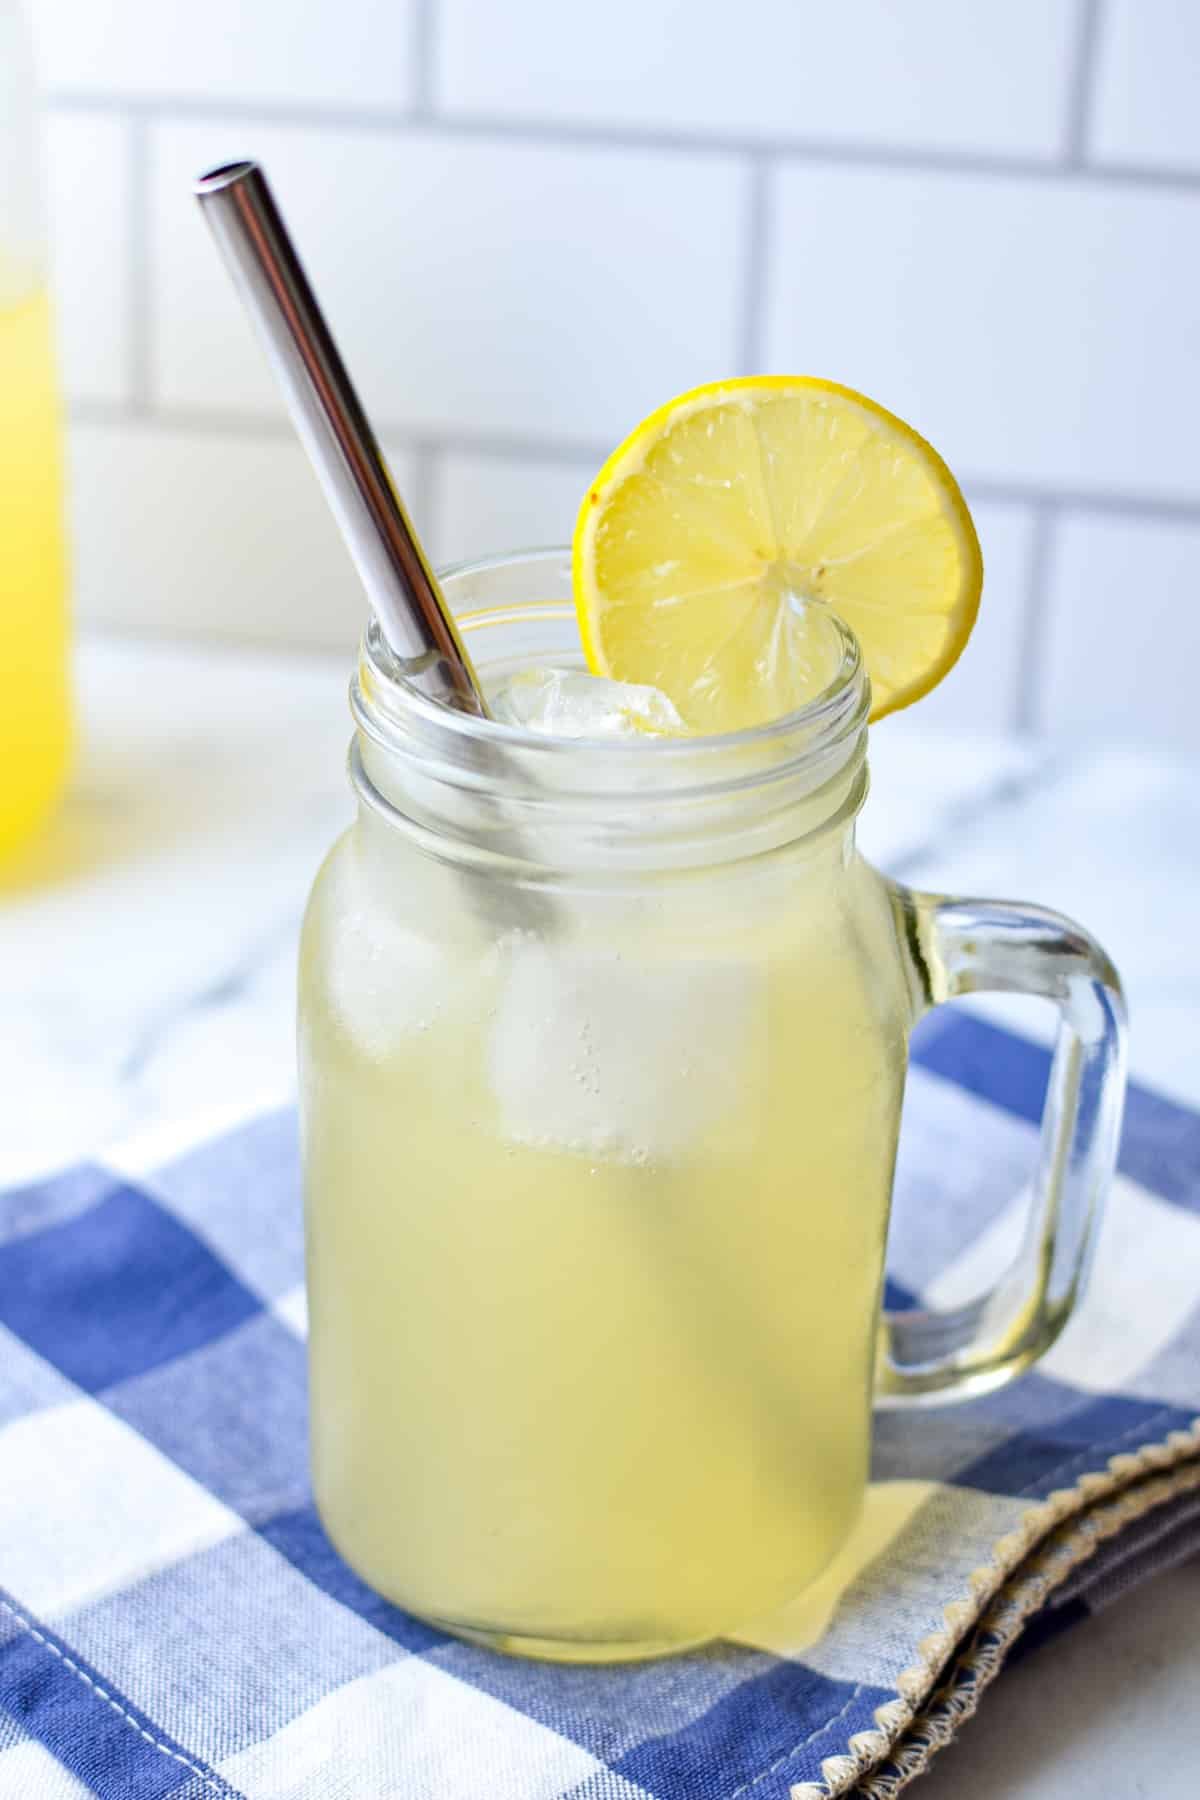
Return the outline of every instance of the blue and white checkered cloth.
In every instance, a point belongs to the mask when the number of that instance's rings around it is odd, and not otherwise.
[[[516,1662],[449,1638],[377,1598],[338,1558],[322,1531],[307,1487],[301,1236],[294,1115],[276,1111],[174,1155],[145,1144],[0,1197],[0,1795],[5,1800],[206,1800],[774,1800],[836,1792],[893,1794],[971,1706],[1013,1639],[1047,1637],[1141,1574],[1200,1546],[1200,1117],[1136,1087],[1131,1094],[1118,1179],[1085,1307],[1040,1369],[1004,1392],[965,1406],[877,1419],[873,1484],[859,1529],[828,1574],[782,1613],[707,1651],[651,1664],[595,1669]],[[1031,1168],[1047,1055],[976,1017],[942,1015],[922,1043],[910,1085],[891,1261],[894,1300],[919,1293],[942,1305],[977,1287],[1011,1240],[1014,1193]]]

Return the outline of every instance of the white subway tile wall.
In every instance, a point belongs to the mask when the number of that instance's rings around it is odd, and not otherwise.
[[[179,633],[195,631],[306,648],[342,643],[351,654],[366,614],[361,590],[304,454],[289,433],[260,437],[211,434],[140,418],[130,422],[78,421],[72,433],[70,467],[74,505],[77,602],[81,615],[125,630]],[[391,449],[392,468],[402,488],[413,481],[409,456]]]
[[[1188,524],[1127,516],[1093,517],[1068,510],[1060,521],[1049,574],[1042,704],[1044,715],[1063,731],[1123,737],[1133,728],[1148,741],[1166,745],[1197,743],[1196,704],[1189,675],[1200,665],[1200,521]]]
[[[50,223],[62,377],[72,400],[123,404],[130,398],[133,375],[134,334],[132,249],[133,179],[133,130],[124,119],[107,115],[55,113],[46,120],[43,141],[45,187]]]
[[[443,562],[488,554],[500,547],[529,548],[569,544],[578,509],[597,467],[595,459],[533,458],[523,456],[450,452],[439,458],[430,499],[431,553]]]
[[[47,158],[64,373],[72,414],[78,610],[85,621],[353,649],[364,604],[188,190],[210,162],[251,154],[266,164],[420,525],[441,560],[569,536],[576,503],[599,459],[647,409],[691,382],[746,369],[792,368],[836,376],[874,394],[931,435],[965,482],[984,544],[988,583],[977,638],[922,716],[949,724],[1131,736],[1200,746],[1190,681],[1200,645],[1162,652],[1200,618],[1200,470],[1190,420],[1200,414],[1200,106],[1200,11],[1173,0],[905,0],[739,0],[610,0],[602,16],[552,0],[260,0],[196,8],[179,0],[30,0],[48,97]]]
[[[1200,171],[1200,7],[1191,0],[1108,0],[1107,28],[1101,43],[1090,123],[1089,147],[1098,159],[1150,168],[1161,166]]]
[[[233,142],[266,166],[340,342],[376,416],[404,430],[465,435],[533,435],[582,445],[614,439],[665,395],[730,365],[738,353],[740,283],[735,248],[741,242],[746,174],[731,157],[569,147],[552,154],[526,144],[459,141],[426,133],[247,125],[238,121],[156,127],[152,140],[151,275],[155,311],[154,384],[164,403],[201,411],[279,415],[275,386],[188,194],[191,177]]]
[[[1075,21],[1075,0],[1006,0],[1003,5],[964,5],[961,0],[844,0],[823,10],[799,0],[636,0],[609,0],[590,20],[579,6],[544,0],[440,0],[433,94],[450,116],[630,127],[648,133],[727,134],[756,141],[797,140],[1054,157],[1065,133],[1061,96],[1070,71]]]
[[[998,730],[1026,723],[1019,710],[1014,717],[1014,696],[1021,696],[1023,660],[1029,628],[1028,591],[1037,538],[1036,512],[1032,506],[969,497],[983,553],[985,572],[985,596],[976,626],[958,664],[919,708],[920,724],[969,724],[983,730]]]
[[[812,366],[873,394],[931,438],[955,470],[967,478],[1184,498],[1197,487],[1194,417],[1200,417],[1200,342],[1196,304],[1200,196],[1067,179],[1029,183],[1015,176],[825,168],[784,165],[774,177],[765,331],[767,363],[774,367]]]
[[[136,96],[153,101],[169,95],[173,100],[272,102],[298,106],[367,106],[399,113],[413,98],[421,0],[250,0],[42,0],[30,0],[36,48],[45,84],[60,94]]]

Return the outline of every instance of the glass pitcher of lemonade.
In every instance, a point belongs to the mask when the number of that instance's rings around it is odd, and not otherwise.
[[[62,497],[62,429],[45,256],[32,61],[22,10],[15,0],[0,0],[0,769],[0,860],[31,835],[54,803],[65,775],[69,744],[65,554]]]
[[[636,1658],[716,1637],[794,1594],[825,1565],[854,1522],[866,1483],[872,1396],[901,1401],[985,1391],[1021,1371],[1051,1343],[1074,1302],[1097,1204],[1112,1170],[1121,1088],[1122,1005],[1114,971],[1084,931],[1040,909],[925,897],[884,880],[855,851],[855,820],[866,793],[867,684],[855,637],[830,613],[812,622],[826,676],[819,695],[776,723],[722,737],[579,742],[451,713],[409,687],[373,626],[354,683],[356,823],[327,858],[306,913],[301,960],[300,1062],[307,1207],[313,1470],[319,1511],[337,1547],[367,1580],[395,1602],[463,1636],[564,1661]],[[1063,1018],[1024,1252],[992,1295],[956,1313],[880,1317],[885,1243],[910,1028],[928,1006],[979,988],[1029,991],[1054,1000]],[[461,568],[444,582],[497,718],[521,670],[583,668],[567,552],[543,552]]]

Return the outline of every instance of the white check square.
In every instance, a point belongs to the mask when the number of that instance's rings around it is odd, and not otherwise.
[[[299,1337],[306,1340],[308,1334],[308,1314],[306,1284],[301,1281],[274,1300],[272,1311]]]
[[[249,1800],[327,1800],[334,1771],[355,1770],[354,1792],[380,1800],[554,1800],[602,1768],[586,1750],[498,1700],[415,1656],[338,1688],[269,1739],[221,1764],[220,1773]]]
[[[20,1603],[44,1618],[54,1618],[244,1529],[243,1521],[115,1416],[88,1398],[18,1418],[0,1433],[0,1582]]]
[[[75,1777],[41,1744],[32,1739],[0,1752],[0,1796],[17,1800],[91,1800],[94,1790]]]

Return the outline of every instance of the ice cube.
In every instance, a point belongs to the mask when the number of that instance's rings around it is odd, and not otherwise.
[[[331,864],[325,875],[322,981],[326,1003],[348,1038],[369,1058],[382,1061],[420,1034],[438,1025],[447,995],[458,991],[454,959],[448,952],[454,919],[443,899],[438,911],[429,910],[428,918],[438,920],[440,932],[421,934],[395,912],[373,882],[363,866],[363,859],[349,847]]]
[[[687,728],[670,699],[653,686],[617,682],[576,670],[548,668],[523,671],[512,678],[490,700],[495,720],[530,731],[561,738],[605,740],[683,734]]]
[[[504,965],[488,1054],[490,1082],[500,1108],[502,1129],[514,1141],[636,1163],[678,1157],[714,1133],[726,1135],[751,1086],[748,1064],[766,1013],[760,964],[583,951],[571,945],[515,936],[500,947]]]

